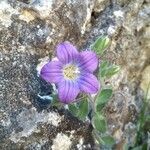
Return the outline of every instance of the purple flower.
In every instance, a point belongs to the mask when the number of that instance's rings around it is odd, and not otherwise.
[[[60,43],[57,47],[57,55],[58,61],[51,61],[44,65],[44,66],[41,70],[40,74],[42,78],[46,80],[47,82],[54,83],[58,86],[58,93],[60,101],[67,104],[73,102],[79,93],[80,91],[86,93],[94,94],[95,93],[99,90],[99,82],[95,76],[94,77],[93,73],[96,69],[98,65],[98,59],[95,53],[90,51],[84,51],[79,53],[75,47],[68,42]]]

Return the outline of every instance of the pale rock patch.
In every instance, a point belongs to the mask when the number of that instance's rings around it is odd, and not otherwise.
[[[53,0],[39,0],[37,4],[37,2],[35,2],[32,4],[37,11],[38,9],[38,13],[39,12],[41,17],[44,18],[48,17],[50,14],[52,8]]]
[[[28,23],[33,20],[35,19],[35,17],[33,13],[27,10],[23,10],[21,13],[21,15],[19,17],[20,20],[23,20],[27,22]]]
[[[51,148],[53,149],[51,150],[70,150],[72,143],[71,138],[72,140],[72,136],[68,136],[62,133],[58,133],[56,137],[53,141],[53,144]]]
[[[14,15],[15,14],[19,14],[18,10],[13,8],[10,4],[7,3],[7,1],[3,0],[1,1],[0,2],[0,21],[2,24],[3,25],[6,27],[9,27],[10,26],[12,22],[11,18],[12,14]]]
[[[39,113],[38,113],[34,107],[30,109],[26,109],[20,113],[17,117],[17,121],[19,125],[23,130],[21,132],[15,133],[15,131],[13,131],[10,137],[10,141],[11,140],[16,143],[19,142],[22,137],[27,137],[31,135],[31,134],[35,132],[36,133],[40,132],[38,128],[37,130],[38,123],[45,123],[50,124],[57,127],[61,121],[62,119],[62,118],[58,113],[54,112],[49,112],[43,111]]]

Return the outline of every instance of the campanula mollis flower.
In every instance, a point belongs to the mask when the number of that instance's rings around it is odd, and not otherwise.
[[[40,74],[41,77],[48,82],[57,84],[58,89],[58,93],[59,99],[62,103],[66,103],[67,104],[75,101],[77,95],[81,92],[92,94],[97,93],[99,89],[99,82],[95,76],[94,77],[93,73],[96,69],[98,65],[98,59],[95,53],[91,51],[83,51],[79,53],[76,48],[71,43],[67,42],[62,42],[64,43],[59,44],[56,49],[56,55],[58,59],[54,61],[50,61],[42,67]]]

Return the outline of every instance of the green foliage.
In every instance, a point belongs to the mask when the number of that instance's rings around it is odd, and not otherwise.
[[[128,150],[129,148],[129,146],[125,143],[123,146],[123,150]]]
[[[85,120],[86,116],[87,118],[89,113],[90,117],[89,118],[91,123],[93,127],[93,134],[96,139],[99,143],[101,145],[105,145],[103,146],[109,147],[113,146],[115,144],[115,140],[110,136],[106,134],[107,128],[107,120],[104,114],[104,109],[103,109],[108,102],[112,95],[112,89],[105,88],[104,89],[103,84],[101,84],[102,88],[103,88],[95,97],[91,96],[81,99],[81,101],[71,104],[68,105],[68,107],[70,111],[73,115],[81,120]],[[113,65],[106,61],[102,61],[100,65],[100,66],[98,74],[102,83],[105,78],[108,78],[112,76],[117,73],[118,73],[119,69],[119,67],[115,65]],[[105,53],[104,52],[109,45],[110,41],[108,37],[99,37],[94,43],[91,47],[91,49],[101,56]],[[89,105],[90,103],[90,107]]]
[[[85,119],[89,112],[89,106],[87,98],[83,98],[82,100],[81,98],[81,101],[77,103],[71,104],[68,106],[70,111],[73,115],[77,117],[81,120],[85,120]]]
[[[111,97],[112,95],[112,89],[105,89],[101,90],[101,91],[97,97],[96,100],[96,111],[98,111],[98,112],[102,110],[102,109],[107,103]]]
[[[96,113],[95,113],[93,117],[93,119],[92,123],[95,129],[98,131],[103,133],[106,132],[107,128],[106,118],[100,114]]]
[[[115,141],[113,137],[109,135],[107,135],[104,133],[106,135],[100,136],[100,134],[99,134],[95,131],[93,131],[93,135],[98,143],[101,145],[102,145],[108,148],[109,146],[109,148],[113,146],[115,143]],[[122,149],[125,150],[129,150],[127,149]]]
[[[134,148],[135,149],[139,147],[141,147],[141,149],[145,149],[143,148],[147,149],[144,147],[147,147],[147,143],[145,143],[147,141],[143,141],[143,137],[145,136],[146,138],[148,135],[148,129],[150,132],[150,125],[147,129],[146,126],[146,124],[150,124],[150,120],[149,119],[150,117],[146,114],[149,113],[149,108],[148,110],[149,104],[149,100],[147,99],[148,91],[149,89],[150,91],[150,82],[147,90],[147,91],[145,95],[145,99],[143,101],[143,106],[142,106],[140,114],[138,120],[137,130],[137,134],[135,143]],[[144,143],[143,145],[139,144],[141,143]]]
[[[132,150],[142,150],[142,146],[137,146],[139,147],[132,148]]]
[[[79,111],[77,116],[82,120],[84,120],[88,114],[89,112],[89,108],[88,104],[89,106],[88,102],[87,98],[83,100],[79,103],[78,109],[79,107]]]
[[[139,114],[139,115],[137,123],[137,133],[136,138],[132,147],[129,148],[132,150],[147,150],[149,146],[148,147],[149,141],[148,141],[149,139],[149,133],[148,133],[150,130],[150,125],[149,127],[150,122],[150,118],[148,114],[150,114],[149,107],[150,103],[149,105],[149,100],[147,98],[148,90],[150,90],[150,82],[149,84],[146,95],[143,101],[143,105]],[[126,150],[125,148],[124,150]]]
[[[115,144],[115,140],[111,136],[107,135],[108,136],[104,136],[100,135],[103,133],[105,135],[106,135],[107,127],[107,121],[104,115],[103,110],[103,109],[110,99],[112,95],[112,89],[106,89],[103,87],[104,89],[101,90],[96,97],[94,106],[94,108],[95,106],[92,120],[92,124],[94,128],[94,132],[93,132],[96,138],[99,143],[108,147],[108,146],[110,147],[114,145]],[[119,67],[115,65],[113,65],[106,61],[102,61],[100,65],[99,74],[99,75],[102,84],[103,83],[104,78],[109,78],[118,73],[119,69]],[[104,54],[104,52],[109,45],[110,41],[108,37],[99,37],[91,47],[91,49],[95,51],[100,56]],[[101,86],[103,86],[105,85],[101,84]],[[101,133],[101,134],[97,134],[97,133]]]
[[[101,84],[102,89],[96,96],[91,95],[79,99],[81,100],[71,104],[68,105],[68,107],[69,111],[76,117],[83,121],[88,117],[89,117],[89,121],[90,123],[93,127],[93,133],[95,138],[96,138],[100,145],[105,145],[103,146],[109,147],[113,146],[115,143],[115,142],[112,136],[107,135],[107,120],[104,114],[104,109],[103,109],[108,102],[112,95],[112,89],[105,88],[103,84]],[[100,79],[101,83],[104,83],[103,80],[112,76],[117,73],[118,73],[119,69],[119,67],[115,65],[110,64],[109,62],[105,61],[103,62],[101,59],[100,67],[97,72],[98,74],[96,75],[100,77]],[[108,37],[99,37],[94,43],[93,45],[92,43],[91,49],[96,52],[99,56],[102,56],[107,48],[108,48],[110,41]],[[57,107],[61,107],[64,105],[58,101],[58,95],[55,93],[51,95],[52,99],[51,105]]]
[[[144,119],[144,122],[150,122],[150,116],[146,115]]]
[[[99,75],[100,73],[100,77],[104,77],[109,78],[113,76],[114,75],[119,72],[120,69],[119,66],[115,65],[113,65],[109,63],[106,61],[105,61],[101,63],[100,70]]]
[[[58,107],[60,107],[62,105],[58,100],[58,95],[56,94],[52,94],[51,96],[53,99],[51,103],[51,106]]]
[[[109,38],[107,37],[99,37],[94,43],[93,45],[92,43],[91,49],[95,51],[98,55],[102,55],[105,50],[108,46],[110,42]]]
[[[112,146],[115,144],[115,141],[113,137],[108,135],[106,136],[101,137],[102,140],[104,144],[102,145],[106,145],[111,147]]]
[[[77,104],[69,104],[68,107],[70,112],[76,117],[77,117],[78,111],[79,111],[77,106],[75,105]]]

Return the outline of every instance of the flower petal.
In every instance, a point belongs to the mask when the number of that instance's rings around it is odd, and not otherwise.
[[[43,66],[43,68],[41,70],[40,75],[42,78],[48,82],[52,83],[56,83],[60,82],[63,78],[62,73],[62,67],[63,67],[61,62],[59,61],[52,61],[50,62],[49,62]]]
[[[79,93],[79,88],[78,84],[72,81],[66,80],[63,81],[58,84],[58,92],[59,98],[62,103],[66,103],[67,104],[73,102]]]
[[[80,55],[80,64],[79,65],[82,69],[87,70],[91,72],[95,71],[98,65],[98,59],[95,53],[90,51],[83,51],[85,52],[81,52]]]
[[[57,56],[60,61],[65,64],[70,62],[76,59],[76,58],[79,54],[77,50],[73,45],[68,42],[66,42],[59,44],[57,47]]]
[[[92,74],[88,73],[84,73],[86,74],[82,74],[78,81],[81,92],[82,91],[86,93],[94,94],[94,93],[98,92],[100,86],[99,82],[96,77]]]

